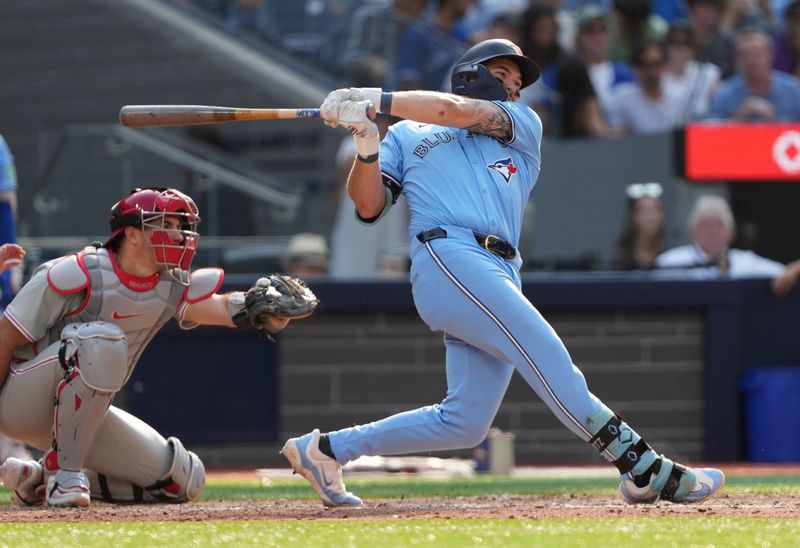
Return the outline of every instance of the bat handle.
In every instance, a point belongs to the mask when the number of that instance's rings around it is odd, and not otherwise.
[[[296,118],[316,118],[320,117],[320,109],[314,108],[308,108],[304,109],[296,109]]]

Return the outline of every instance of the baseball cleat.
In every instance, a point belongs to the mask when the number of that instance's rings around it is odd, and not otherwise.
[[[320,451],[318,445],[321,432],[317,429],[301,437],[288,439],[280,452],[287,458],[295,472],[307,479],[318,494],[325,506],[333,507],[338,506],[359,506],[363,503],[360,498],[347,491],[342,480],[342,467],[336,460],[329,457]]]
[[[90,505],[90,486],[88,478],[83,472],[77,471],[70,471],[61,469],[48,478],[46,491],[47,505],[55,507],[84,507]]]
[[[13,457],[5,460],[0,469],[0,477],[4,485],[12,491],[11,498],[15,505],[22,507],[39,506],[43,504],[45,499],[45,488],[43,480],[43,468],[41,464],[32,460],[25,460]]]
[[[627,473],[621,477],[620,492],[623,498],[630,504],[652,504],[660,500],[666,500],[671,502],[685,504],[702,502],[714,496],[721,490],[725,483],[725,476],[722,471],[714,468],[689,468],[673,462],[662,456],[648,473],[641,476],[633,476]]]

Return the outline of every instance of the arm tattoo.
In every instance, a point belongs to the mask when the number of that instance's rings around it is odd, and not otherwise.
[[[476,116],[481,118],[480,122],[465,128],[474,133],[481,134],[504,140],[510,138],[512,129],[511,120],[507,112],[495,103],[481,100],[474,100],[472,101]]]

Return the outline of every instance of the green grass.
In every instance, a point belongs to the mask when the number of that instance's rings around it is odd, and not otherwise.
[[[326,547],[465,546],[606,547],[613,546],[641,548],[655,546],[696,547],[779,547],[800,545],[800,519],[732,518],[704,514],[694,517],[645,517],[550,519],[445,519],[433,520],[392,518],[363,520],[346,519],[248,521],[55,523],[0,523],[0,547],[75,546],[257,546]],[[385,478],[347,477],[348,487],[365,498],[451,497],[502,494],[533,495],[576,494],[615,495],[618,483],[612,478],[518,478],[424,479],[402,476],[392,476]],[[313,491],[303,479],[259,479],[255,477],[246,480],[210,479],[202,500],[229,500],[316,499]],[[729,475],[726,493],[796,493],[800,491],[800,475],[756,476],[758,475]],[[8,491],[0,487],[0,501],[8,501]]]
[[[348,489],[365,499],[378,498],[443,497],[497,495],[544,495],[577,494],[614,496],[618,489],[618,482],[612,478],[503,478],[484,476],[450,479],[427,479],[405,476],[391,476],[383,478],[362,478],[350,476],[345,478]],[[213,480],[208,483],[203,494],[203,500],[233,500],[314,499],[316,495],[304,479],[260,480],[255,478],[247,481]],[[797,493],[800,489],[800,475],[786,475],[768,476],[728,475],[725,493]]]
[[[614,496],[617,492],[618,482],[612,478],[508,478],[485,476],[449,479],[427,479],[410,476],[366,477],[345,477],[348,489],[366,499],[379,498],[444,497],[494,495],[548,495],[573,494]],[[287,499],[294,500],[315,499],[316,495],[305,480],[298,477],[290,479],[258,479],[254,474],[253,478],[244,480],[210,479],[200,500],[227,500],[231,501]],[[800,475],[784,475],[762,476],[737,474],[728,476],[725,492],[754,494],[761,493],[800,493]],[[7,490],[0,486],[0,504],[10,504]]]
[[[702,519],[671,518],[596,518],[557,520],[414,520],[343,521],[339,520],[250,522],[236,521],[189,523],[126,523],[12,524],[0,526],[0,546],[142,546],[294,546],[337,547],[449,546],[592,547],[709,546],[744,547],[762,546],[766,547],[795,546],[800,532],[800,520],[770,520],[759,518],[738,519],[706,517]]]

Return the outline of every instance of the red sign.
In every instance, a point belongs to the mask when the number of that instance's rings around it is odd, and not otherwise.
[[[699,123],[687,125],[685,129],[685,175],[688,180],[701,181],[741,180],[790,181],[800,182],[800,124],[742,124]]]

